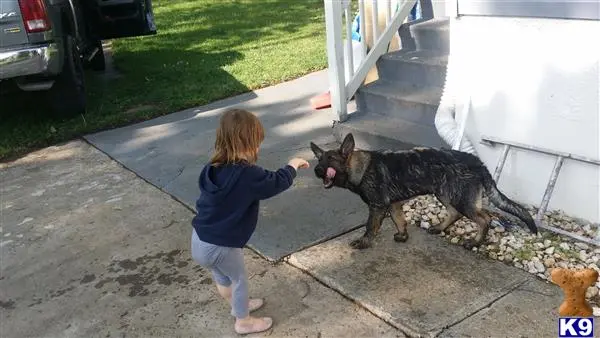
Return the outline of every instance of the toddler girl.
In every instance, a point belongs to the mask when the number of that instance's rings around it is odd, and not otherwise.
[[[248,314],[264,305],[262,299],[248,299],[248,281],[243,258],[243,248],[256,228],[259,210],[259,201],[272,197],[288,189],[292,184],[298,168],[308,168],[308,162],[299,158],[293,158],[285,167],[273,172],[262,168],[256,165],[260,145],[264,139],[264,129],[257,117],[248,111],[237,109],[227,110],[222,116],[216,136],[214,155],[202,171],[199,178],[200,196],[196,203],[197,214],[192,221],[193,227],[191,245],[192,257],[199,264],[210,270],[220,295],[231,304],[231,313],[236,319],[234,327],[238,335],[266,331],[273,325],[270,317],[257,318]]]

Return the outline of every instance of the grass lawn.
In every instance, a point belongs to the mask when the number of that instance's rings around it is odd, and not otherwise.
[[[4,106],[0,112],[0,161],[4,161],[32,150],[71,139],[92,132],[116,127],[217,100],[291,79],[326,67],[325,34],[323,0],[153,0],[158,33],[154,36],[113,40],[114,64],[121,76],[111,81],[90,72],[88,78],[88,113],[63,122],[49,117],[39,99],[30,93],[1,98]]]

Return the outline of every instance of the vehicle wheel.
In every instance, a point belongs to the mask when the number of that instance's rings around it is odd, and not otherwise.
[[[61,117],[71,117],[76,115],[85,113],[86,104],[85,85],[85,80],[81,56],[76,44],[75,40],[72,36],[68,35],[64,39],[64,62],[62,71],[57,77],[52,87],[48,92],[50,102],[56,116]]]
[[[104,53],[101,41],[98,41],[96,47],[99,49],[95,56],[89,61],[89,65],[92,70],[99,71],[104,71],[106,68],[106,62]]]

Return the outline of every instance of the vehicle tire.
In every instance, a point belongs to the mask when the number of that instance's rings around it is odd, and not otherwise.
[[[56,78],[52,87],[48,92],[50,102],[56,117],[70,117],[85,113],[86,107],[85,79],[81,54],[78,49],[75,40],[72,36],[68,35],[64,37],[64,62],[62,71]]]
[[[104,52],[101,41],[98,41],[96,45],[96,46],[99,50],[89,62],[89,65],[92,70],[97,71],[104,71],[106,68],[106,62]]]

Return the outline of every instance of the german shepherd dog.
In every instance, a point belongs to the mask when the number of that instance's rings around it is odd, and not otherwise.
[[[468,153],[444,149],[418,148],[405,151],[371,151],[355,150],[355,142],[352,134],[347,134],[339,149],[325,150],[310,142],[311,149],[318,160],[314,170],[316,177],[322,179],[325,188],[338,187],[347,189],[360,196],[370,209],[364,236],[349,243],[353,248],[362,249],[370,247],[373,239],[377,234],[386,215],[390,215],[397,229],[393,239],[397,242],[405,242],[408,238],[407,225],[402,208],[403,202],[420,195],[433,194],[447,208],[448,216],[440,224],[430,227],[427,231],[432,234],[439,234],[464,216],[478,224],[478,231],[474,239],[465,240],[463,246],[468,249],[478,246],[485,240],[491,218],[482,208],[482,199],[484,194],[500,209],[517,217],[526,224],[531,232],[537,234],[536,224],[526,209],[511,200],[499,191],[489,171],[478,157]]]

